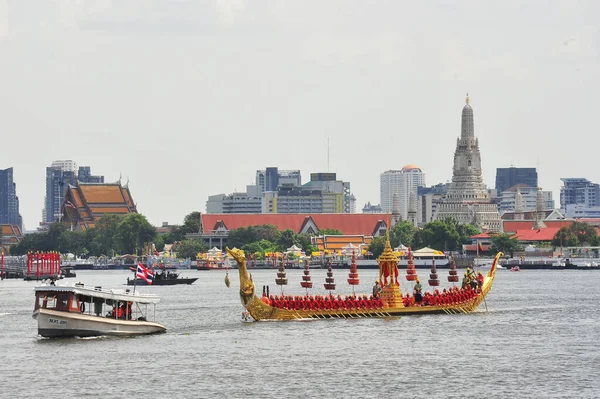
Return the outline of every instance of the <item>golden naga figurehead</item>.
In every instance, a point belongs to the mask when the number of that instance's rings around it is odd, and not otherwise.
[[[236,248],[230,249],[226,247],[227,253],[235,259],[238,265],[239,270],[240,284],[240,296],[243,306],[247,306],[252,300],[254,296],[255,288],[252,276],[248,274],[246,266],[246,259],[244,251]]]
[[[235,248],[230,250],[227,246],[226,249],[227,253],[235,259],[239,266],[241,266],[242,261],[245,265],[245,261],[246,259],[245,254],[243,250]]]

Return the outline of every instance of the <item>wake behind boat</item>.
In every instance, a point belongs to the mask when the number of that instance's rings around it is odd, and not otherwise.
[[[440,293],[437,289],[433,294],[422,293],[411,256],[409,251],[409,265],[406,278],[410,281],[416,281],[413,297],[401,293],[398,278],[398,259],[391,248],[388,236],[383,253],[377,260],[379,265],[379,284],[374,287],[373,295],[352,295],[344,298],[332,295],[331,290],[336,289],[328,273],[326,288],[331,294],[325,296],[270,296],[263,291],[263,297],[259,298],[255,293],[255,287],[252,275],[247,272],[245,253],[241,250],[227,248],[227,252],[235,259],[239,267],[240,287],[240,298],[249,315],[255,320],[293,320],[309,318],[337,318],[382,317],[421,314],[440,314],[470,313],[476,310],[485,299],[492,287],[498,261],[502,253],[497,254],[486,276],[481,275],[469,280],[466,272],[463,288],[453,287]],[[439,285],[436,269],[433,265],[430,276],[430,285]],[[280,267],[276,284],[288,284],[282,267]],[[348,282],[355,285],[358,281],[358,275],[354,264]],[[454,266],[448,278],[450,282],[458,282],[458,277]]]
[[[44,337],[88,337],[109,335],[120,336],[128,336],[152,334],[165,332],[166,328],[158,323],[147,321],[148,305],[152,305],[153,314],[155,314],[155,306],[161,299],[155,295],[134,294],[126,290],[102,290],[101,287],[87,288],[82,283],[78,283],[73,286],[41,286],[35,288],[36,298],[33,315],[38,324],[38,334]]]

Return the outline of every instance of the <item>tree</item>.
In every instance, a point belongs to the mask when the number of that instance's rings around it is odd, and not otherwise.
[[[200,230],[200,224],[201,212],[197,211],[194,211],[184,217],[183,225],[177,226],[173,229],[173,235],[175,241],[180,241],[184,239],[186,234],[193,233],[198,233]]]
[[[162,239],[163,240],[165,244],[173,244],[176,240],[175,234],[173,232],[169,231],[161,235]]]
[[[58,240],[58,246],[57,250],[61,253],[72,253],[78,256],[83,252],[86,245],[87,236],[86,232],[76,231],[72,231],[68,230],[63,232],[60,236]]]
[[[154,244],[156,251],[161,252],[164,250],[165,244],[163,237],[160,235],[159,235],[155,238],[154,243]]]
[[[571,247],[580,246],[600,246],[600,238],[595,228],[587,223],[579,222],[573,222],[570,226],[561,228],[552,240],[552,245],[556,247],[559,246],[567,246]]]
[[[122,222],[125,216],[116,214],[105,214],[97,222],[93,231],[93,237],[91,241],[91,253],[96,256],[105,255],[111,255],[112,251],[116,249],[117,246],[115,241],[119,224]]]
[[[59,240],[61,235],[68,229],[64,224],[57,222],[51,224],[48,231],[46,236],[47,240],[42,245],[43,248],[39,248],[40,250],[47,251],[55,251],[59,249]]]
[[[199,252],[206,252],[208,249],[206,245],[203,240],[197,239],[187,239],[180,242],[177,248],[177,254],[179,258],[188,258],[195,259]]]
[[[257,226],[253,226],[243,227],[236,229],[229,230],[228,241],[228,246],[232,248],[233,247],[241,248],[245,245],[251,243],[264,239],[271,242],[277,242],[281,233],[277,229],[277,227],[270,225],[261,225]]]
[[[47,233],[38,233],[26,234],[20,242],[11,246],[10,251],[11,255],[24,255],[31,251],[37,251],[42,245],[42,243],[46,241],[47,237]]]
[[[481,231],[474,226],[470,224],[460,224],[462,225],[458,225],[457,231],[460,237],[460,244],[466,244],[470,242],[470,237],[481,233]]]
[[[342,235],[344,234],[340,231],[336,229],[326,228],[322,229],[320,229],[319,232],[320,235]]]
[[[569,228],[570,231],[577,236],[580,246],[598,246],[600,243],[600,238],[596,229],[592,226],[586,223],[580,222],[573,222]]]
[[[426,224],[422,229],[415,232],[414,239],[414,247],[423,247],[427,246],[435,249],[447,251],[448,250],[452,251],[457,249],[460,244],[460,237],[455,227],[454,223],[441,220],[436,220]]]
[[[513,256],[514,252],[523,250],[522,245],[519,243],[517,238],[513,237],[507,233],[494,234],[491,239],[492,243],[490,249],[493,253],[502,252],[505,254],[510,254],[511,258]]]
[[[374,255],[371,255],[375,258],[376,258],[380,256],[384,249],[387,238],[383,236],[378,236],[380,237],[374,237],[369,245],[369,251]]]
[[[576,234],[571,231],[569,227],[562,227],[556,234],[552,241],[552,245],[555,247],[575,247],[579,245],[579,240]]]
[[[262,240],[244,245],[241,249],[245,251],[248,254],[256,254],[258,259],[264,259],[264,252],[276,252],[276,245],[268,240]]]
[[[311,237],[309,234],[298,234],[296,235],[297,245],[301,247],[305,254],[310,256],[312,253],[318,251],[318,248],[314,245],[312,244]]]
[[[295,235],[294,231],[288,228],[282,232],[281,232],[277,241],[278,248],[280,251],[284,251],[288,248],[296,244],[297,242],[296,233]]]
[[[396,247],[402,244],[408,247],[412,247],[415,233],[416,230],[413,224],[407,221],[401,221],[394,226],[391,230],[390,235],[390,239],[392,247]]]
[[[137,213],[130,213],[118,224],[116,235],[119,241],[120,247],[119,249],[127,253],[137,253],[138,248],[142,248],[145,244],[152,241],[156,235],[156,230],[147,220],[145,216]]]

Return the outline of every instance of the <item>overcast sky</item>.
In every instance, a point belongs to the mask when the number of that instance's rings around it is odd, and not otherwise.
[[[600,33],[600,2],[572,1],[316,1],[78,0],[52,1],[0,0],[0,124],[3,140],[0,168],[13,167],[25,228],[34,229],[40,221],[45,191],[45,169],[54,159],[72,159],[113,181],[127,178],[139,211],[153,223],[180,223],[187,212],[204,211],[207,195],[240,191],[254,182],[255,171],[270,166],[301,170],[305,182],[311,172],[327,172],[327,141],[330,137],[330,171],[351,184],[359,212],[365,202],[379,203],[379,173],[413,163],[422,167],[430,184],[451,180],[453,156],[466,92],[471,96],[486,185],[494,187],[496,167],[538,167],[540,186],[552,190],[558,207],[560,177],[585,177],[600,183],[599,153]]]

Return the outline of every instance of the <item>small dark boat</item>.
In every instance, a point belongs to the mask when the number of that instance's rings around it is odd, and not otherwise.
[[[61,268],[60,277],[61,278],[72,278],[76,277],[76,273],[74,272],[72,268]]]
[[[198,278],[186,278],[180,277],[178,273],[168,271],[166,272],[161,272],[155,273],[151,285],[172,285],[191,284],[195,282]],[[127,286],[135,285],[139,286],[150,285],[144,279],[138,278],[127,278]]]

